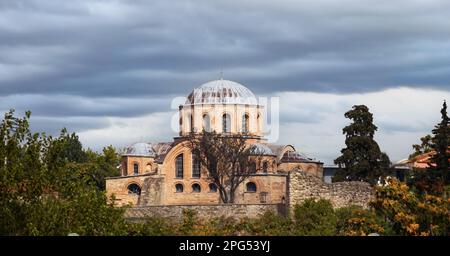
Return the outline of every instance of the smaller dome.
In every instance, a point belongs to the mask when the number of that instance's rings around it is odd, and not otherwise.
[[[283,162],[314,162],[314,159],[310,158],[303,154],[296,151],[287,151],[283,156],[281,160]]]
[[[126,149],[124,156],[138,156],[151,157],[155,157],[156,155],[155,151],[153,149],[152,145],[148,143],[136,143]]]
[[[260,155],[275,155],[271,149],[266,145],[265,144],[255,143],[257,144],[253,144],[250,146],[250,150],[251,154]]]

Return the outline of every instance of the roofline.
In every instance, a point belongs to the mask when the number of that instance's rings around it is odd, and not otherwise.
[[[106,177],[103,179],[107,180],[114,179],[123,179],[137,177],[149,176],[153,176],[157,174],[153,173],[146,173],[144,174],[133,175],[121,176]]]
[[[239,105],[252,106],[256,106],[262,108],[264,108],[264,105],[257,104],[239,103],[225,103],[219,102],[221,103],[196,103],[182,104],[178,106],[186,106],[203,105]]]
[[[219,132],[221,133],[215,133],[218,135],[222,135],[221,137],[233,138],[237,138],[242,137],[245,139],[257,139],[267,141],[267,139],[262,136],[256,135],[245,135],[238,133],[225,133]],[[189,132],[188,135],[172,137],[175,139],[173,140],[179,140],[181,139],[188,138],[191,133],[192,135],[192,132]],[[200,136],[203,134],[200,132],[194,132],[194,135],[198,135]]]
[[[324,164],[323,162],[311,160],[295,160],[293,161],[279,161],[282,163],[311,163]]]
[[[135,154],[137,155],[131,154],[123,154],[120,156],[126,156],[141,157],[156,157],[156,155],[145,155]]]

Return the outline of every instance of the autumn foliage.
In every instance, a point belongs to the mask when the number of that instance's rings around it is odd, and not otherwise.
[[[391,225],[395,233],[399,235],[411,235],[415,236],[420,235],[424,236],[435,235],[450,235],[450,200],[442,197],[431,195],[420,195],[411,190],[407,185],[396,180],[392,179],[384,186],[377,188],[375,200],[370,203],[378,215],[384,216]]]

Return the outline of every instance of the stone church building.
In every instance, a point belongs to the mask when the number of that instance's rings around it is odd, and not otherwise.
[[[195,89],[189,94],[185,103],[179,107],[179,135],[170,142],[149,143],[145,142],[136,143],[128,147],[122,156],[120,177],[111,177],[106,179],[106,187],[108,195],[114,194],[117,205],[131,204],[137,206],[166,205],[215,205],[220,204],[220,197],[216,186],[208,180],[207,171],[202,169],[200,162],[190,150],[187,137],[190,133],[195,133],[205,130],[230,135],[245,136],[247,144],[263,154],[263,161],[258,161],[257,172],[252,175],[240,185],[236,192],[235,204],[284,204],[287,198],[288,173],[293,170],[300,170],[322,179],[323,171],[323,163],[303,155],[292,145],[278,145],[268,143],[264,136],[265,111],[263,106],[259,104],[255,96],[247,87],[235,82],[221,79],[208,82]]]

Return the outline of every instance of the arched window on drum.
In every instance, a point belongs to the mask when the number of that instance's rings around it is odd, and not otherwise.
[[[223,133],[230,133],[231,131],[231,118],[229,114],[223,114],[222,119],[222,129]]]
[[[209,132],[211,131],[210,124],[210,118],[208,114],[204,114],[203,117],[203,129],[205,132]]]
[[[248,133],[249,131],[249,118],[248,114],[246,114],[242,116],[242,133]]]

